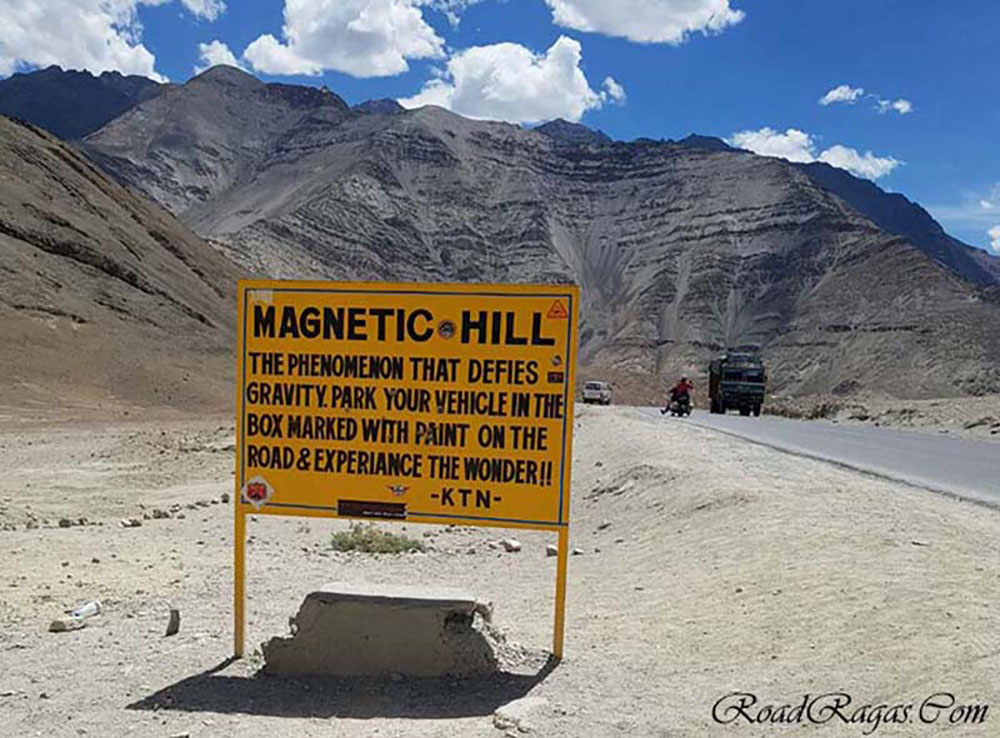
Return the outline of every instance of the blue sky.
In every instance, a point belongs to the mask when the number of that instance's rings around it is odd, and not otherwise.
[[[882,188],[903,193],[927,207],[952,234],[973,245],[989,248],[991,227],[1000,250],[1000,4],[995,0],[840,0],[833,2],[794,0],[420,0],[228,0],[156,0],[117,0],[104,54],[86,39],[48,38],[41,26],[48,11],[65,23],[68,12],[81,15],[75,27],[101,28],[92,21],[103,0],[9,0],[7,36],[0,26],[0,75],[45,64],[151,73],[183,82],[208,60],[230,58],[264,79],[330,87],[351,103],[382,96],[402,99],[409,105],[433,102],[466,114],[531,124],[558,115],[601,129],[616,138],[680,138],[692,132],[722,137],[754,150],[797,160],[821,159],[876,180]],[[836,88],[829,105],[819,100]]]

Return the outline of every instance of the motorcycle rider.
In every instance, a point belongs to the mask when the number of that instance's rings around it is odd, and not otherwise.
[[[661,414],[665,414],[669,409],[671,402],[678,401],[690,405],[690,394],[694,389],[694,385],[683,375],[680,380],[670,391],[670,398],[666,407],[661,410]]]

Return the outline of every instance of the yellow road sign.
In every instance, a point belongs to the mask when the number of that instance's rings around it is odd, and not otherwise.
[[[241,613],[244,514],[303,515],[560,530],[562,551],[569,518],[572,417],[577,343],[578,287],[562,285],[479,285],[240,281],[239,288],[237,463],[237,608]],[[237,616],[237,651],[242,651],[242,615]],[[565,580],[565,555],[560,555],[561,591]]]

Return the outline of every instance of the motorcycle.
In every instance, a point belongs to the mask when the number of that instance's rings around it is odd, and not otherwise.
[[[691,414],[692,407],[690,397],[686,395],[672,398],[667,407],[661,410],[661,414],[666,414],[668,411],[672,417],[687,416]]]

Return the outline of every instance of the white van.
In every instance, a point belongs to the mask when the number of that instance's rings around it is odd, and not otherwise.
[[[583,393],[583,399],[584,403],[596,403],[606,405],[611,404],[611,387],[607,382],[599,381],[587,381],[584,386]]]

